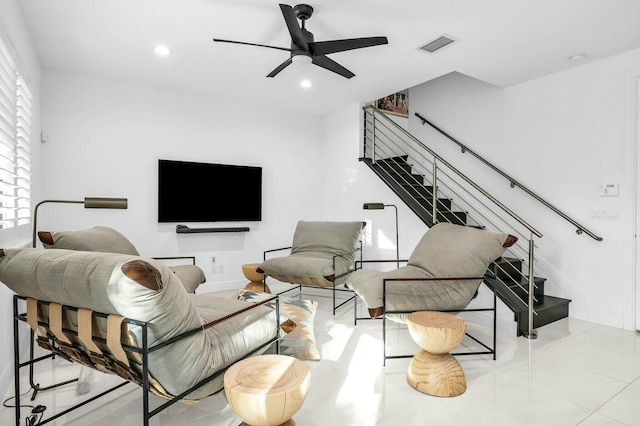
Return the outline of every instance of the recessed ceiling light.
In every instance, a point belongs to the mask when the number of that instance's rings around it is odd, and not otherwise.
[[[587,55],[583,54],[577,54],[569,57],[569,60],[572,62],[579,62],[585,59]]]
[[[154,47],[154,52],[159,55],[164,56],[169,55],[171,52],[168,47],[161,45]]]
[[[312,84],[310,80],[303,80],[300,82],[300,86],[304,88],[309,88],[313,85]]]

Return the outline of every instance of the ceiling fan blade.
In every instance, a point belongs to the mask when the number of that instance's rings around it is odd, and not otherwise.
[[[216,42],[222,42],[238,44],[253,46],[264,47],[274,49],[287,51],[291,52],[291,48],[285,48],[274,46],[259,44],[244,42],[219,39],[214,38],[213,41]]]
[[[299,25],[293,8],[289,5],[284,4],[280,4],[280,6],[282,13],[293,43],[307,51],[308,45],[304,38],[303,33]]]
[[[289,58],[272,71],[271,73],[266,76],[269,77],[274,77],[285,68],[292,63],[292,59],[290,58]]]
[[[348,79],[349,79],[356,75],[350,71],[331,59],[325,56],[313,56],[312,59],[312,63],[328,70],[336,73]]]
[[[366,38],[360,38],[337,40],[325,41],[309,43],[312,50],[315,55],[322,55],[356,49],[381,45],[388,44],[388,41],[386,37],[368,37]]]

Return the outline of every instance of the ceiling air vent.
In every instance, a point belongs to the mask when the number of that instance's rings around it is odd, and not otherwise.
[[[443,35],[428,43],[420,48],[420,49],[432,54],[441,49],[455,42],[457,40],[445,35]]]

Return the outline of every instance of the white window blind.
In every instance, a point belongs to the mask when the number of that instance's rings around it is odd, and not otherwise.
[[[9,45],[0,37],[0,228],[4,229],[30,223],[30,187],[31,165],[30,154],[32,117],[32,96],[25,80],[18,74],[14,54]]]
[[[31,220],[31,152],[32,130],[32,94],[23,76],[18,75],[17,82],[17,110],[16,153],[16,205],[17,225],[28,224]]]

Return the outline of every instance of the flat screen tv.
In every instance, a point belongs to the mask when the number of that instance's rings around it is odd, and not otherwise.
[[[233,222],[262,221],[262,168],[255,166],[234,165],[179,161],[159,159],[158,168],[158,222]]]

